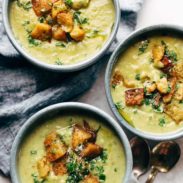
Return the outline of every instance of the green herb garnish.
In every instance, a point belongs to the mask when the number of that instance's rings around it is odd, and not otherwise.
[[[30,21],[27,20],[23,22],[22,25],[25,26],[30,24]]]
[[[44,23],[45,19],[44,17],[39,17],[38,20],[40,23]]]
[[[66,45],[65,44],[61,42],[57,42],[55,45],[57,47],[64,47],[65,49]]]
[[[168,85],[167,93],[170,93],[171,91],[171,87]]]
[[[115,104],[115,105],[118,110],[123,109],[124,109],[124,107],[122,103],[123,102],[118,102],[116,103]]]
[[[115,89],[117,85],[116,84],[112,84],[112,88]]]
[[[24,10],[28,11],[32,8],[32,4],[31,1],[24,2],[20,2],[20,0],[17,0],[17,4],[18,6],[23,8]]]
[[[164,118],[160,118],[159,121],[159,126],[163,127],[164,125],[165,127],[166,122]]]
[[[146,41],[142,41],[140,44],[138,51],[139,51],[138,55],[140,55],[144,53],[148,47],[149,43],[149,40],[144,40]]]
[[[135,78],[136,80],[140,80],[141,78],[140,79],[140,74],[136,74]]]
[[[73,3],[72,0],[65,0],[65,4],[69,6],[72,6]]]
[[[63,65],[63,64],[58,58],[55,62],[56,65]]]
[[[32,155],[36,155],[37,153],[37,151],[35,150],[31,150],[30,153]]]
[[[87,18],[83,18],[81,15],[81,12],[80,11],[76,11],[76,13],[75,11],[73,16],[75,21],[79,24],[87,24],[88,23],[88,19]]]
[[[32,173],[33,181],[35,183],[44,183],[46,181],[44,180],[40,180],[37,175],[33,174]]]
[[[41,45],[41,41],[37,40],[32,38],[31,35],[28,35],[28,38],[27,38],[30,45],[33,46],[37,46]]]

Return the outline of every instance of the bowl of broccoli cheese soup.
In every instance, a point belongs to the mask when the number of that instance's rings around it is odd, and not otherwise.
[[[111,57],[106,73],[106,91],[109,103],[114,113],[120,122],[128,129],[134,133],[143,137],[154,140],[161,140],[174,139],[183,136],[183,53],[183,32],[182,28],[168,25],[157,25],[155,26],[149,27],[136,31],[120,44]]]
[[[91,0],[8,0],[3,2],[3,7],[4,23],[7,34],[16,49],[28,60],[32,63],[43,68],[50,69],[50,70],[66,72],[79,70],[92,64],[98,60],[104,53],[110,45],[115,37],[118,28],[120,16],[120,11],[119,2],[116,0],[105,0],[99,1],[95,0],[89,1]]]
[[[35,114],[26,122],[19,132],[14,142],[11,153],[11,176],[13,183],[33,183],[37,182],[54,183],[89,183],[87,182],[98,183],[102,182],[109,183],[113,181],[116,183],[127,183],[131,173],[132,165],[132,158],[131,149],[128,140],[121,127],[107,114],[99,109],[86,104],[76,103],[61,103],[46,108]]]

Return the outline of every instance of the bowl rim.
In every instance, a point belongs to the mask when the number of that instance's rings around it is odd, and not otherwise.
[[[113,53],[110,58],[106,69],[105,78],[105,90],[107,98],[108,103],[113,113],[119,122],[121,124],[128,130],[134,134],[141,137],[149,140],[158,141],[172,140],[177,139],[183,136],[183,129],[174,132],[166,133],[163,135],[150,133],[148,132],[144,132],[133,127],[123,118],[117,110],[113,101],[110,89],[110,82],[112,71],[115,65],[120,54],[129,47],[131,41],[137,40],[138,38],[142,38],[144,34],[152,33],[158,31],[162,31],[164,30],[176,32],[183,35],[183,27],[172,24],[157,24],[149,26],[140,28],[136,30],[132,33],[125,39],[119,44]],[[120,50],[124,49],[122,52]]]
[[[27,60],[34,65],[44,69],[49,70],[56,72],[72,72],[81,70],[97,62],[105,53],[114,40],[119,27],[120,17],[120,8],[119,1],[117,0],[113,0],[113,3],[115,11],[115,18],[113,26],[113,28],[109,37],[99,52],[97,52],[92,57],[82,61],[75,64],[58,66],[58,65],[49,64],[45,63],[42,61],[40,61],[32,56],[22,47],[20,45],[16,39],[15,38],[10,24],[9,17],[9,5],[11,1],[12,0],[5,0],[4,2],[3,0],[2,8],[3,22],[5,29],[6,32],[10,41],[16,50]]]
[[[133,165],[132,158],[132,154],[130,144],[127,137],[122,128],[112,117],[105,112],[98,108],[91,105],[77,102],[63,102],[65,103],[60,103],[49,106],[39,111],[29,118],[24,124],[19,131],[13,143],[11,151],[10,160],[10,175],[13,183],[20,183],[18,173],[17,163],[17,159],[19,151],[19,147],[20,147],[23,140],[23,138],[27,133],[27,132],[33,124],[36,124],[40,118],[46,114],[53,113],[51,112],[57,111],[61,111],[62,109],[67,110],[71,109],[72,110],[82,110],[92,114],[95,116],[98,116],[102,118],[109,125],[113,127],[113,129],[120,140],[124,150],[126,162],[126,169],[125,174],[123,179],[123,183],[127,183],[130,178],[132,169],[132,163]]]

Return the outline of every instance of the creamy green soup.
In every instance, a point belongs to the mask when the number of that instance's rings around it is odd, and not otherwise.
[[[87,164],[88,171],[97,178],[97,182],[104,182],[109,183],[113,182],[117,183],[121,183],[125,172],[125,164],[126,164],[124,152],[120,141],[113,131],[106,126],[98,120],[90,117],[77,115],[63,115],[45,121],[38,127],[35,129],[25,138],[19,153],[18,163],[20,178],[22,183],[35,183],[37,181],[43,181],[46,183],[58,183],[73,182],[68,178],[72,178],[67,173],[63,175],[56,176],[52,169],[44,179],[40,178],[38,170],[37,163],[42,157],[45,157],[45,149],[44,145],[45,137],[51,132],[56,131],[63,139],[67,146],[71,146],[71,137],[73,134],[73,127],[76,123],[80,125],[83,125],[83,120],[87,121],[91,128],[98,129],[97,139],[95,143],[103,148],[103,153],[99,156],[93,159],[90,159],[86,162]],[[76,181],[75,179],[74,183],[81,182],[85,182],[84,180]],[[73,166],[73,172],[77,170]],[[80,156],[73,153],[78,157]],[[71,161],[66,163],[72,163]]]
[[[113,70],[111,82],[111,94],[114,102],[119,112],[127,121],[131,125],[138,130],[154,134],[163,134],[178,131],[183,129],[183,79],[182,75],[183,71],[183,40],[180,38],[169,36],[154,36],[136,43],[128,48],[119,58]],[[134,96],[133,89],[137,89],[138,96]],[[172,84],[173,78],[175,82]]]
[[[36,24],[44,21],[42,17],[37,17],[35,13],[32,8],[31,2],[28,0],[18,0],[23,4],[17,5],[17,0],[12,0],[10,7],[10,22],[14,35],[18,42],[26,52],[42,62],[49,64],[64,65],[69,65],[84,61],[92,57],[99,52],[104,45],[108,39],[111,33],[113,27],[115,16],[115,12],[113,2],[112,0],[105,0],[99,1],[95,0],[91,0],[86,8],[82,8],[78,10],[71,10],[76,12],[74,19],[74,21],[80,24],[85,33],[85,36],[83,40],[79,42],[71,40],[67,41],[58,41],[53,39],[50,41],[42,41],[30,38],[30,34]]]

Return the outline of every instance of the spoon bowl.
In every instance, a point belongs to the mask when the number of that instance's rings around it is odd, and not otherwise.
[[[179,146],[176,142],[172,141],[167,141],[169,142],[162,142],[155,146],[152,151],[152,159],[151,163],[152,165],[151,172],[146,182],[147,183],[151,183],[154,181],[155,177],[159,171],[160,172],[165,173],[172,169],[178,161],[180,157],[181,151]]]
[[[139,137],[135,137],[130,140],[131,150],[132,148],[133,162],[133,169],[132,171],[135,177],[138,178],[142,175],[148,170],[150,163],[150,149],[148,143],[146,141]]]

